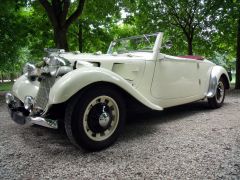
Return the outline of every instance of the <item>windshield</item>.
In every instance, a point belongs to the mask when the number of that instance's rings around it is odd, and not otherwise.
[[[136,36],[125,38],[120,39],[112,41],[108,50],[108,54],[116,53],[121,54],[126,53],[139,51],[142,52],[152,52],[155,42],[156,38],[158,34],[157,33],[155,34],[149,34],[140,36]]]

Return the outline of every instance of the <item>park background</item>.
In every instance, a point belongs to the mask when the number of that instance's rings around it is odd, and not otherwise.
[[[173,48],[169,50],[169,54],[174,55],[200,55],[205,57],[215,63],[223,66],[233,75],[232,86],[239,90],[240,86],[240,2],[236,0],[139,0],[32,0],[1,0],[0,7],[0,82],[0,91],[8,91],[11,87],[14,79],[21,75],[23,65],[27,62],[35,63],[41,61],[44,55],[43,49],[46,47],[61,48],[67,51],[77,51],[89,53],[99,51],[106,52],[111,40],[122,37],[159,32],[164,32],[165,36],[173,41]]]

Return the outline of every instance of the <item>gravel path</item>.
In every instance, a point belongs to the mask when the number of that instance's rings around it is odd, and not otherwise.
[[[114,145],[107,149],[100,152],[87,153],[72,146],[68,140],[65,134],[59,131],[36,126],[28,127],[22,127],[10,121],[9,116],[1,98],[0,109],[0,179],[107,179],[216,179],[240,179],[240,91],[231,91],[227,96],[224,106],[222,108],[215,110],[208,109],[206,102],[199,102],[168,109],[162,112],[152,112],[129,117],[124,133]]]

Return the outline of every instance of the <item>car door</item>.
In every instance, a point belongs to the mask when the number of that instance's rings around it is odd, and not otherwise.
[[[151,88],[151,93],[153,97],[164,100],[173,99],[178,99],[189,98],[189,102],[198,96],[199,96],[199,91],[201,83],[199,79],[199,63],[195,60],[188,59],[171,56],[160,54],[156,62],[155,68],[154,75]]]

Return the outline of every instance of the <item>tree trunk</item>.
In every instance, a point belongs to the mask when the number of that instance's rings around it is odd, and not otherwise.
[[[14,73],[10,73],[10,78],[11,82],[14,82]]]
[[[69,16],[68,17],[68,12],[70,8],[70,5],[72,1],[68,0],[50,0],[52,1],[46,0],[39,0],[39,1],[45,9],[52,24],[54,31],[54,41],[56,45],[57,48],[64,49],[67,51],[69,50],[68,46],[67,37],[67,32],[70,25],[80,16],[81,16],[84,6],[85,2],[85,0],[78,0],[78,5],[75,11]]]
[[[193,38],[187,38],[188,44],[188,55],[193,55],[193,48],[192,41],[193,43]]]
[[[1,80],[2,84],[4,81],[4,77],[2,71],[1,73]]]
[[[54,27],[54,40],[57,47],[57,48],[66,50],[67,51],[69,50],[68,46],[67,37],[67,29],[60,28],[58,27]]]
[[[79,21],[78,28],[78,37],[79,51],[82,52],[83,52],[83,32],[82,21]]]
[[[235,89],[240,89],[240,17],[238,20],[238,25],[237,29],[238,27],[237,34],[237,50],[236,65],[236,78]]]

